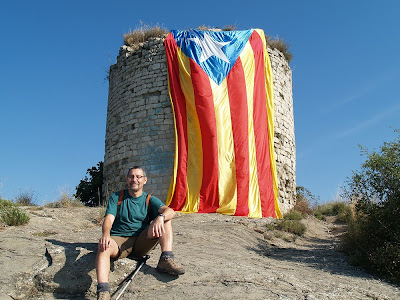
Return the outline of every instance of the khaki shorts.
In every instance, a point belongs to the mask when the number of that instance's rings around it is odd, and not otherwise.
[[[119,254],[117,258],[124,258],[130,255],[137,258],[145,256],[147,254],[157,246],[158,242],[158,238],[151,239],[147,238],[147,233],[148,227],[141,232],[139,236],[128,237],[120,236],[110,236],[117,244],[119,249]]]

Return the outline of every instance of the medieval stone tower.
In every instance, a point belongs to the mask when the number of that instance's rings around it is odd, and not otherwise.
[[[104,196],[108,198],[111,193],[125,187],[125,178],[127,170],[130,166],[137,165],[145,166],[148,176],[146,191],[165,201],[173,171],[173,166],[175,147],[174,119],[168,91],[167,69],[163,38],[153,38],[134,49],[125,45],[121,47],[116,63],[110,67],[109,80],[109,89],[104,162]],[[277,168],[280,210],[284,213],[293,206],[295,199],[295,170],[296,166],[292,84],[292,74],[288,64],[282,53],[274,49],[268,49],[273,70],[275,114],[275,136],[274,140],[276,164]]]

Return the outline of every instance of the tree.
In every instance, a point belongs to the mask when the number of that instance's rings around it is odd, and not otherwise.
[[[310,190],[302,186],[297,186],[296,189],[296,200],[295,204],[294,209],[301,212],[303,216],[309,215],[313,213],[312,205],[314,204],[317,205],[318,203],[318,197],[312,194]]]
[[[355,263],[374,273],[381,275],[400,284],[400,167],[400,136],[393,141],[384,143],[379,152],[370,152],[361,146],[362,154],[367,156],[366,160],[361,166],[361,171],[353,171],[353,175],[348,181],[345,190],[345,195],[355,203],[355,219],[350,223],[348,232],[345,241],[345,249]]]
[[[81,180],[79,184],[76,188],[76,192],[75,196],[83,203],[87,206],[97,206],[101,204],[101,200],[103,179],[103,163],[101,160],[97,165],[87,170],[85,178]]]

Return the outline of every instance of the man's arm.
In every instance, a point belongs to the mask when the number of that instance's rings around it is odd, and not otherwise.
[[[107,214],[103,222],[102,228],[102,232],[103,234],[100,240],[99,241],[98,247],[100,251],[104,251],[108,249],[110,246],[111,241],[110,232],[112,225],[115,219],[115,216],[111,214]]]
[[[158,211],[159,214],[163,214],[165,217],[164,222],[168,221],[174,218],[176,214],[174,210],[173,209],[169,207],[164,205],[165,206],[160,207]],[[160,217],[161,216],[157,217],[160,218]]]
[[[165,222],[169,221],[175,217],[175,211],[169,207],[164,205],[165,206],[160,207],[158,211],[159,214],[152,222],[149,229],[148,234],[151,233],[153,238],[154,237],[158,237],[162,236],[165,232],[164,225]]]

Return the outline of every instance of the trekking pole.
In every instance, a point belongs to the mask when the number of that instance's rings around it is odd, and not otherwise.
[[[147,255],[140,260],[140,264],[137,266],[132,275],[129,279],[120,293],[117,297],[116,300],[118,300],[121,296],[125,290],[132,281],[134,277],[139,271],[141,268],[146,262],[150,257],[151,256]]]

